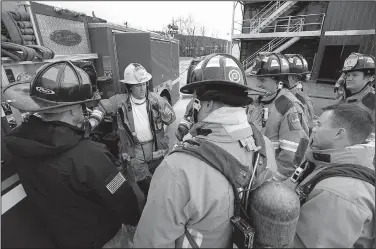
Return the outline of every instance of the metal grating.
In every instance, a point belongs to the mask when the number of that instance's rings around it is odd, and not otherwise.
[[[83,22],[81,22],[49,16],[44,15],[40,14],[36,14],[36,17],[41,35],[42,43],[43,41],[44,46],[49,48],[53,50],[57,54],[63,55],[70,54],[83,54],[90,53],[85,27]],[[82,39],[80,43],[76,45],[72,46],[67,46],[61,45],[56,43],[50,39],[50,35],[57,30],[68,30],[72,32],[76,33],[80,35]]]

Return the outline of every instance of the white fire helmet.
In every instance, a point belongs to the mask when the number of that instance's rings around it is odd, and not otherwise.
[[[124,73],[124,79],[119,81],[122,83],[124,83],[134,85],[144,83],[149,81],[152,77],[152,75],[146,71],[146,70],[141,64],[135,63],[131,63],[125,68]]]

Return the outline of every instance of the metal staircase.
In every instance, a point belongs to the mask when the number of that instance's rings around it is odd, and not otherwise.
[[[257,15],[250,20],[250,32],[251,34],[258,33],[264,29],[266,27],[273,22],[290,8],[298,2],[296,1],[288,1],[284,2],[280,1],[275,1],[277,2],[271,2],[264,7]]]
[[[300,40],[300,37],[277,37],[272,40],[253,54],[243,61],[243,67],[246,73],[248,73],[248,71],[249,67],[253,64],[258,53],[263,52],[272,52],[279,53],[286,49],[299,40]],[[304,19],[302,19],[292,25],[286,32],[298,32],[302,30],[304,23]]]

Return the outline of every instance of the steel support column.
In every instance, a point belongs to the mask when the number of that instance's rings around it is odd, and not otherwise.
[[[230,43],[229,54],[232,54],[233,41],[234,27],[234,22],[235,12],[236,6],[238,2],[239,1],[233,1],[232,16],[231,31],[231,39]]]

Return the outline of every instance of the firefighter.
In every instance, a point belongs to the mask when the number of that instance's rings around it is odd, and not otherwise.
[[[177,129],[175,133],[176,137],[178,141],[182,141],[185,136],[189,133],[189,130],[193,124],[193,120],[191,120],[193,108],[193,99],[191,99],[191,100],[188,104],[184,115],[182,119],[178,125]],[[206,56],[202,56],[193,59],[190,64],[187,73],[187,79],[186,84],[189,84],[196,81],[195,78],[196,73],[193,73],[193,72],[197,65],[198,64],[206,58]]]
[[[232,248],[232,228],[230,219],[234,210],[234,194],[231,186],[225,177],[206,162],[192,155],[179,152],[175,152],[166,157],[153,175],[149,195],[134,237],[134,248],[193,248],[185,235],[188,231],[200,248]],[[181,87],[180,92],[187,94],[194,94],[194,101],[192,115],[192,119],[195,124],[190,131],[194,138],[213,143],[231,154],[252,172],[258,145],[267,159],[254,164],[260,166],[254,188],[258,186],[263,182],[271,179],[272,169],[276,167],[272,144],[269,140],[248,123],[245,108],[252,100],[246,92],[250,88],[245,85],[246,78],[239,62],[229,54],[213,54],[206,57],[203,63],[197,65],[194,71],[196,81]],[[227,157],[215,157],[220,153],[211,153],[212,157],[221,161],[217,163],[227,166],[229,171],[235,166],[229,162]]]
[[[367,111],[373,118],[375,121],[375,91],[372,85],[375,78],[375,60],[372,56],[358,53],[352,53],[345,61],[342,71],[345,75],[344,93],[337,101],[337,103],[353,103],[359,106]]]
[[[305,156],[307,161],[303,167],[296,170],[293,177],[287,183],[297,189],[300,196],[302,205],[295,238],[295,248],[375,248],[376,244],[375,187],[375,169],[373,163],[375,152],[375,141],[364,142],[372,131],[374,125],[366,111],[360,107],[349,104],[341,104],[334,106],[326,107],[318,121],[318,126],[314,128]],[[365,174],[369,175],[363,178]]]
[[[289,62],[282,54],[274,53],[264,53],[257,56],[251,70],[251,75],[257,77],[258,83],[258,87],[265,90],[268,93],[258,99],[253,105],[248,106],[248,121],[253,123],[261,130],[263,134],[271,140],[274,146],[276,153],[276,157],[278,168],[275,177],[278,180],[284,180],[292,174],[297,166],[293,161],[297,148],[301,138],[308,138],[309,128],[308,130],[307,119],[301,103],[288,89],[289,84],[287,76],[289,73]]]
[[[137,63],[131,63],[124,69],[124,80],[119,81],[127,85],[128,92],[115,95],[108,99],[102,99],[94,109],[89,118],[92,128],[97,127],[99,123],[103,120],[106,114],[113,115],[117,115],[118,134],[120,139],[119,144],[119,156],[122,161],[128,165],[127,170],[130,177],[138,183],[145,194],[148,192],[151,176],[155,169],[160,163],[169,150],[167,138],[165,136],[163,126],[171,124],[176,118],[174,110],[166,100],[153,92],[149,92],[147,85],[152,77],[143,66]]]
[[[88,75],[81,69],[75,66],[69,60],[47,64],[39,69],[31,83],[16,83],[5,87],[3,94],[14,108],[32,113],[38,112],[42,118],[31,115],[28,120],[10,132],[5,138],[5,144],[12,156],[9,163],[16,168],[24,189],[30,201],[34,206],[54,245],[59,248],[79,248],[124,247],[129,246],[127,239],[127,230],[122,224],[136,225],[140,214],[137,197],[129,183],[121,172],[116,167],[113,159],[105,146],[85,138],[85,133],[88,123],[84,118],[83,112],[86,104],[98,102],[98,98],[93,98],[92,88]]]
[[[306,81],[306,78],[309,73],[308,68],[308,64],[306,60],[302,55],[298,54],[285,54],[285,55],[289,62],[289,66],[291,75],[288,75],[289,87],[290,92],[292,92],[295,96],[303,105],[308,121],[308,125],[310,132],[313,127],[314,111],[313,106],[313,102],[306,93],[304,93],[302,84]]]

